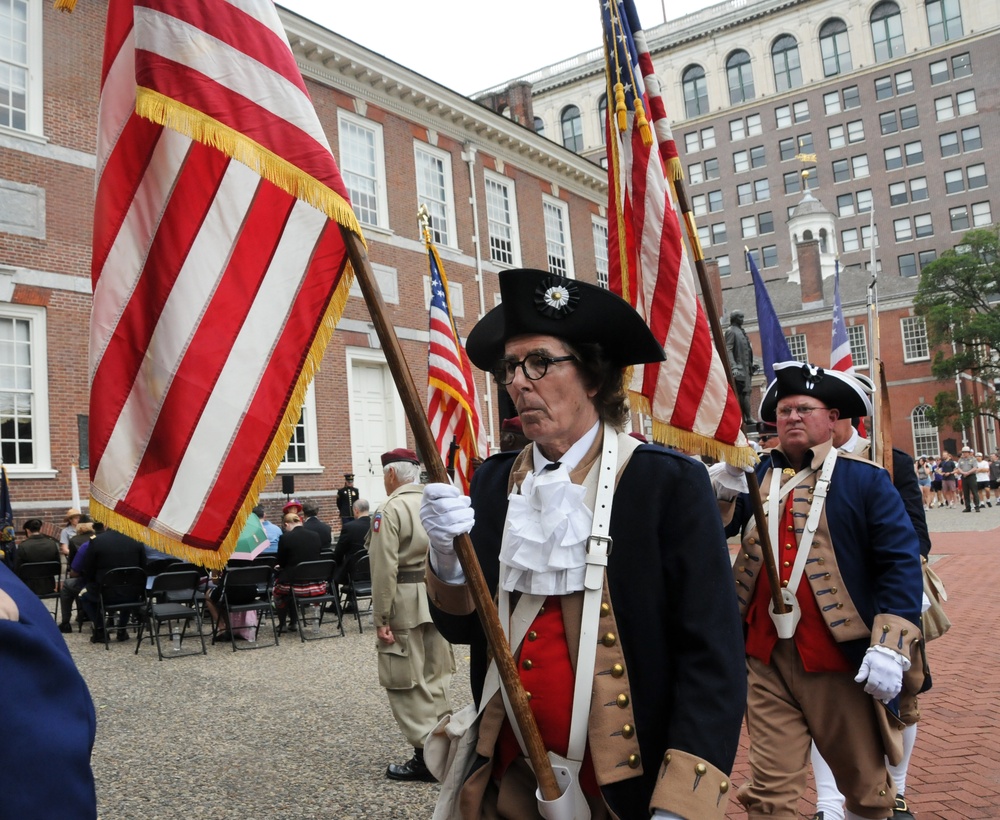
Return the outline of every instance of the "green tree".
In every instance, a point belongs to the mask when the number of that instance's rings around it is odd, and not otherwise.
[[[935,350],[932,365],[932,373],[940,379],[968,376],[988,386],[976,400],[964,388],[961,408],[953,391],[940,392],[936,397],[928,420],[939,426],[949,422],[956,431],[968,428],[977,416],[1000,418],[1000,407],[994,387],[1000,379],[1000,229],[995,227],[968,231],[957,249],[947,251],[923,269],[914,303],[918,314],[925,318],[929,343]]]

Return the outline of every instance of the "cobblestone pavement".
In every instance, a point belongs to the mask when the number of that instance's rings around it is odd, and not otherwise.
[[[101,820],[199,818],[203,820],[293,820],[430,818],[438,786],[394,783],[384,778],[385,765],[406,760],[410,752],[393,720],[377,678],[374,628],[367,623],[363,635],[351,620],[346,637],[303,644],[294,636],[283,636],[279,646],[234,654],[228,645],[208,646],[208,655],[159,662],[148,643],[134,656],[134,644],[112,643],[110,651],[89,643],[87,631],[66,636],[73,654],[90,687],[98,711],[98,735],[93,757]],[[1000,674],[991,639],[1000,625],[1000,563],[988,559],[1000,551],[1000,507],[971,514],[935,509],[928,512],[937,570],[947,586],[953,630],[929,647],[935,688],[920,699],[924,716],[910,771],[907,795],[918,820],[1000,818],[1000,712],[996,705]],[[453,705],[458,708],[468,701],[468,664],[463,647],[457,647]],[[748,777],[744,738],[732,780],[736,787]],[[802,816],[810,816],[811,794],[801,804]],[[732,800],[728,817],[745,817]]]

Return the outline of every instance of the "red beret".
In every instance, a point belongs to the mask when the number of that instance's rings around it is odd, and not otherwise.
[[[303,510],[302,504],[296,499],[292,499],[286,503],[282,509],[282,513],[283,515],[293,510],[297,510],[301,514]]]
[[[408,462],[414,464],[420,463],[415,452],[412,450],[404,448],[397,448],[381,455],[382,466],[384,467],[396,462]]]
[[[512,432],[520,434],[523,434],[523,427],[521,419],[517,416],[505,419],[501,422],[501,430],[505,432]]]

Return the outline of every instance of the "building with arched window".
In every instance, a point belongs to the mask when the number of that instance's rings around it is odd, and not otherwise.
[[[932,404],[937,393],[960,388],[932,377],[924,320],[913,312],[913,298],[921,269],[943,252],[960,244],[966,231],[1000,222],[1000,202],[992,193],[1000,178],[1000,130],[988,126],[1000,103],[1000,0],[727,0],[673,21],[645,20],[645,32],[685,174],[685,185],[705,259],[718,271],[723,308],[744,310],[751,335],[756,311],[744,247],[753,255],[795,351],[821,365],[829,355],[833,271],[841,269],[841,296],[856,360],[869,367],[868,286],[875,274],[880,298],[882,351],[894,405],[895,440],[914,442],[914,410]],[[580,108],[584,156],[599,163],[606,153],[596,101],[606,92],[599,29],[595,28],[594,49],[517,79],[531,83],[534,111],[555,129],[567,105]],[[816,243],[820,280],[811,284],[801,280],[801,248]],[[963,434],[980,449],[991,449],[997,438],[994,422]]]

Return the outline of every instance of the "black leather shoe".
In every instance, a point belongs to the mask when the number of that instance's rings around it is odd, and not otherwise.
[[[103,632],[94,631],[91,637],[90,642],[94,644],[101,643],[105,643],[105,636]]]
[[[423,761],[415,756],[403,764],[390,764],[387,768],[386,773],[386,777],[393,780],[404,781],[435,782],[435,778],[429,771]]]
[[[905,800],[902,795],[897,794],[895,798],[895,803],[891,820],[914,820],[914,816],[910,811]]]
[[[73,629],[72,624],[68,623],[59,623],[59,631],[62,633],[72,633]]]
[[[119,629],[117,632],[117,642],[125,642],[129,641],[129,635],[126,629]]]

